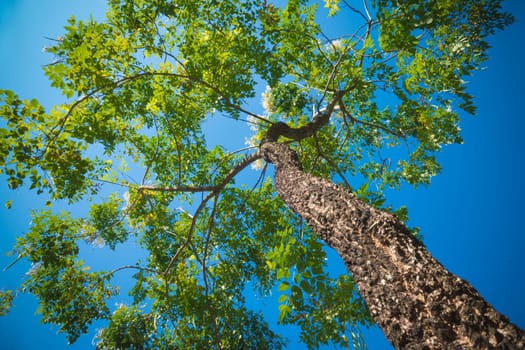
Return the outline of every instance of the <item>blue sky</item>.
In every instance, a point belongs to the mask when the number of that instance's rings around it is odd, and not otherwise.
[[[521,0],[507,0],[503,5],[515,15],[517,21],[505,31],[499,33],[491,39],[490,59],[485,70],[479,72],[470,80],[469,89],[476,97],[477,113],[476,117],[464,116],[462,122],[464,145],[447,147],[439,156],[443,169],[428,188],[413,189],[406,187],[388,197],[394,206],[404,204],[408,206],[412,224],[421,228],[427,248],[449,270],[470,282],[488,301],[520,327],[525,328],[525,253],[525,230],[523,226],[525,189],[524,182],[525,120],[522,113],[525,96],[523,59],[525,55],[525,49],[522,43],[525,32],[525,3]],[[103,15],[103,0],[56,0],[50,1],[0,0],[0,40],[2,51],[0,58],[0,88],[12,89],[25,98],[36,97],[46,106],[61,102],[57,93],[50,88],[41,71],[41,65],[49,62],[50,57],[43,53],[42,48],[49,42],[43,37],[58,37],[68,17],[73,14],[81,19],[93,12],[98,17]],[[9,315],[0,319],[0,338],[5,348],[21,350],[39,348],[68,349],[92,349],[92,334],[84,337],[71,347],[66,346],[64,337],[56,334],[57,328],[39,324],[39,317],[34,315],[36,304],[31,296],[21,295],[15,300],[15,306]],[[22,191],[8,192],[6,184],[0,183],[0,221],[3,227],[0,240],[0,252],[6,252],[11,248],[16,236],[24,232],[29,223],[29,209],[37,206],[41,200]],[[27,269],[25,264],[17,264],[6,272],[0,272],[0,288],[14,288]],[[366,339],[370,349],[390,349],[379,330],[366,331]],[[0,255],[0,269],[9,264],[12,258]],[[8,199],[13,199],[13,208],[7,211],[2,204]]]

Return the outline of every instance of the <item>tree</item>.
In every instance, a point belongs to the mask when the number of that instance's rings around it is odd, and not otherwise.
[[[22,101],[12,91],[2,91],[3,143],[0,149],[0,165],[12,189],[25,185],[49,197],[49,208],[33,213],[32,226],[16,245],[17,255],[33,264],[23,288],[38,297],[43,321],[58,324],[72,343],[95,319],[107,320],[107,326],[98,334],[98,348],[279,348],[284,341],[244,304],[247,287],[265,296],[276,287],[280,295],[280,322],[299,324],[304,342],[311,348],[328,341],[341,346],[360,343],[353,327],[376,321],[397,348],[523,347],[523,333],[491,308],[470,286],[445,271],[401,222],[407,220],[406,209],[393,210],[385,205],[384,190],[404,183],[425,184],[440,170],[434,155],[444,145],[461,142],[458,125],[458,111],[475,112],[463,79],[481,66],[486,58],[486,37],[510,23],[512,17],[501,10],[499,1],[375,1],[358,8],[348,1],[324,1],[330,15],[346,18],[348,26],[331,35],[316,22],[318,6],[295,0],[282,5],[265,1],[110,1],[105,22],[70,20],[64,35],[48,50],[56,59],[44,69],[53,86],[61,90],[67,102],[46,112],[36,100]],[[92,272],[80,257],[83,244],[103,244],[117,254],[125,241],[133,241],[147,252],[147,259],[105,271]],[[206,122],[227,117],[253,126],[249,149],[232,151],[206,141]],[[124,270],[133,270],[132,303],[110,310],[108,299],[120,292],[111,280]],[[275,163],[277,196],[264,168],[255,184],[235,185],[239,173],[262,159]],[[326,271],[325,254],[320,238],[338,251],[352,275],[330,276]],[[89,210],[82,216],[52,210],[53,201],[66,200],[73,206],[89,203]],[[255,107],[254,96],[265,86],[262,109]],[[8,304],[12,298],[9,292],[1,297]],[[346,338],[348,329],[357,339]]]

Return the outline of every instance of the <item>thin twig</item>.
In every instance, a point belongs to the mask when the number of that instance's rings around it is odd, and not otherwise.
[[[369,21],[373,20],[372,19],[372,18],[369,11],[368,7],[367,2],[366,0],[363,0],[363,5],[367,16]]]
[[[351,191],[352,191],[352,187],[349,183],[344,175],[336,164],[327,156],[324,153],[321,149],[317,136],[314,136],[314,140],[318,155],[326,161],[332,167],[342,180],[346,187]]]
[[[404,134],[387,128],[381,125],[372,123],[366,121],[360,120],[354,117],[349,113],[344,104],[345,103],[340,103],[340,105],[339,105],[344,117],[348,117],[353,123],[361,124],[372,128],[381,130],[387,133],[403,138],[405,138]]]
[[[367,20],[367,18],[363,12],[352,6],[347,2],[349,1],[343,0],[343,3],[352,11],[360,15],[366,22]]]
[[[114,270],[108,272],[103,276],[110,276],[122,270],[129,269],[135,269],[137,270],[149,272],[155,274],[159,274],[160,272],[156,270],[148,268],[135,265],[126,265],[114,269]]]

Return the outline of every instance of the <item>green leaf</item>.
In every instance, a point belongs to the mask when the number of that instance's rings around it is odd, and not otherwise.
[[[283,322],[287,316],[288,316],[291,311],[291,307],[289,305],[285,304],[280,304],[278,307],[279,313],[278,320],[279,322]]]
[[[324,6],[329,9],[329,16],[332,16],[336,14],[339,10],[339,5],[338,7],[339,0],[324,0],[325,5]]]
[[[0,316],[4,316],[7,315],[12,305],[13,297],[14,299],[13,292],[10,290],[0,290]]]
[[[280,291],[284,291],[289,289],[290,287],[289,283],[287,282],[283,282],[279,285],[278,290]]]

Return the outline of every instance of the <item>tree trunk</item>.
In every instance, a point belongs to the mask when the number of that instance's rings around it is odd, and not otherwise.
[[[446,270],[407,229],[395,216],[376,209],[357,199],[353,193],[326,180],[312,176],[302,171],[296,155],[287,145],[272,142],[261,145],[262,156],[275,166],[275,185],[281,199],[294,211],[306,220],[319,237],[338,252],[357,283],[360,292],[367,304],[373,317],[395,349],[525,349],[525,332],[514,325],[485,301],[470,284]]]

